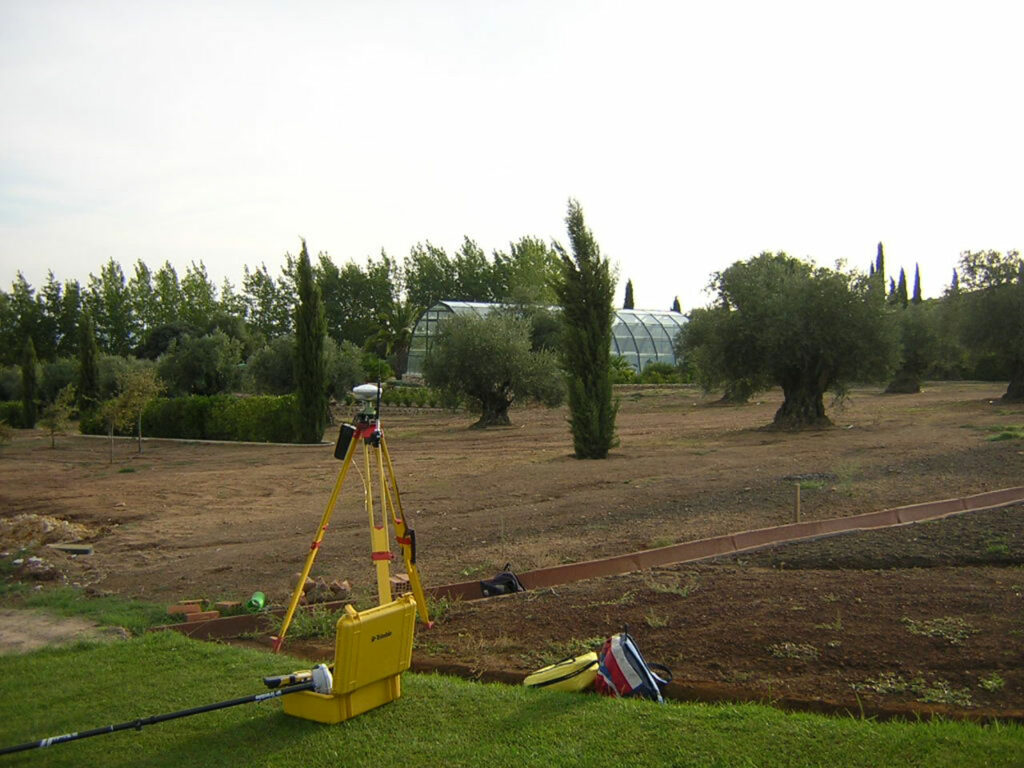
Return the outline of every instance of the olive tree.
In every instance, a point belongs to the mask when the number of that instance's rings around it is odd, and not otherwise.
[[[938,334],[938,304],[925,304],[919,301],[896,311],[896,322],[898,327],[901,351],[899,368],[885,390],[887,394],[897,394],[916,393],[921,391],[921,383],[926,374],[938,362],[941,351],[940,340]]]
[[[1016,250],[1004,254],[993,251],[979,252],[963,252],[960,261],[959,299],[963,304],[961,316],[964,341],[972,350],[992,354],[1009,376],[1008,388],[1001,399],[1015,402],[1024,401],[1024,260]]]
[[[474,315],[453,317],[442,324],[424,366],[425,378],[428,384],[441,390],[449,402],[467,399],[480,409],[480,419],[471,426],[478,428],[510,424],[509,410],[513,403],[523,400],[535,400],[550,406],[558,405],[563,399],[562,380],[555,353],[548,351],[531,351],[530,322],[506,313],[496,312],[482,318]]]
[[[775,426],[789,428],[831,424],[825,413],[823,398],[825,391],[843,393],[850,382],[882,379],[891,371],[897,348],[893,325],[886,321],[884,306],[870,299],[867,279],[836,269],[820,268],[783,254],[763,253],[744,262],[738,262],[713,277],[711,287],[719,294],[715,306],[695,315],[699,324],[685,333],[681,342],[685,352],[701,366],[718,366],[709,376],[750,392],[773,385],[782,387],[785,400],[773,418]]]
[[[240,381],[241,343],[219,330],[201,337],[186,336],[172,341],[166,352],[159,359],[157,365],[159,376],[167,385],[169,392],[174,395],[210,395],[231,391]]]
[[[688,321],[679,332],[674,343],[677,360],[685,360],[688,367],[693,371],[695,379],[705,393],[723,389],[722,404],[742,404],[747,402],[751,396],[773,386],[767,371],[750,369],[746,364],[747,354],[744,345],[754,340],[748,335],[734,332],[733,327],[739,319],[733,316],[729,307],[722,305],[695,309],[690,313]]]

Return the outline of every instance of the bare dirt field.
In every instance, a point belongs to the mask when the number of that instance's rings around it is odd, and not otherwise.
[[[620,444],[604,462],[572,459],[566,410],[516,409],[510,429],[468,430],[473,414],[422,410],[384,412],[384,426],[409,522],[418,532],[420,570],[427,585],[490,577],[507,562],[522,571],[792,521],[798,481],[804,519],[842,516],[1024,484],[1024,440],[994,440],[1005,428],[1024,425],[1024,406],[1001,403],[999,384],[942,382],[916,395],[887,395],[861,387],[828,412],[836,427],[802,434],[764,430],[781,400],[776,391],[745,407],[724,407],[688,388],[624,389],[618,419]],[[678,682],[720,690],[853,703],[924,702],[970,711],[1024,711],[1024,506],[876,532],[852,534],[699,565],[679,566],[453,606],[437,627],[417,635],[417,662],[522,672],[592,646],[627,622],[646,656],[671,667]],[[112,465],[103,438],[58,437],[55,450],[42,433],[21,431],[0,454],[0,522],[34,514],[84,526],[95,553],[75,557],[48,549],[35,550],[58,571],[55,581],[167,603],[183,598],[244,599],[259,588],[278,604],[288,599],[340,468],[330,446],[235,445],[146,440],[141,455],[129,441],[117,441]],[[354,471],[347,481],[313,573],[352,582],[357,595],[369,601],[373,583],[362,484]],[[24,542],[11,534],[0,545],[10,558]]]

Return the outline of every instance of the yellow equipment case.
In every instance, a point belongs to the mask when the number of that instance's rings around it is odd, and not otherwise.
[[[537,688],[544,687],[552,690],[567,691],[581,691],[591,686],[596,678],[598,670],[598,655],[595,651],[583,655],[568,658],[538,670],[525,678],[524,685]]]
[[[330,724],[338,723],[396,699],[401,695],[401,673],[410,667],[416,612],[416,600],[412,594],[407,594],[390,603],[360,612],[346,605],[346,614],[337,622],[335,661],[331,694],[303,691],[283,697],[285,714]]]

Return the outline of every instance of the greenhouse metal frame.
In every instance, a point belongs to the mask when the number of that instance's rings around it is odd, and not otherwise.
[[[680,329],[685,325],[686,319],[683,314],[671,311],[617,309],[613,320],[611,353],[624,358],[639,373],[649,362],[676,364],[674,341]],[[502,305],[498,304],[457,301],[441,301],[425,311],[417,322],[413,333],[408,360],[407,373],[411,375],[422,375],[424,363],[439,329],[439,324],[455,315],[473,315],[484,317]]]

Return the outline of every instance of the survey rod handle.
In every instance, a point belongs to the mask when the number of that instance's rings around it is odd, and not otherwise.
[[[0,755],[13,753],[38,748],[43,748],[67,742],[124,730],[140,730],[144,726],[248,703],[263,701],[301,691],[314,690],[316,683],[308,682],[229,700],[152,716],[80,732],[76,732],[50,737],[35,741],[0,749]]]

